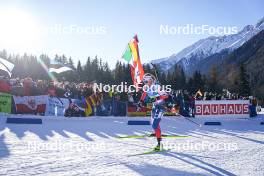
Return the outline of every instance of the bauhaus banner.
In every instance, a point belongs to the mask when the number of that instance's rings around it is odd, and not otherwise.
[[[249,100],[211,100],[209,101],[195,101],[195,116],[198,117],[248,117],[249,115]]]

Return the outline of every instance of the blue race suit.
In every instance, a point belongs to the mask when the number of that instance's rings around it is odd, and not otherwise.
[[[145,103],[149,103],[153,102],[153,104],[151,112],[151,116],[152,128],[154,129],[156,137],[159,138],[161,138],[161,134],[160,123],[161,119],[163,116],[165,109],[165,99],[169,97],[163,92],[158,91],[159,86],[160,85],[156,84],[152,86],[142,94],[141,100],[145,102]]]

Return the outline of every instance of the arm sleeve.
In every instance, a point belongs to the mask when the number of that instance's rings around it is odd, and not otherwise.
[[[143,92],[140,99],[141,102],[144,102],[145,98],[146,98],[147,94],[146,92]]]

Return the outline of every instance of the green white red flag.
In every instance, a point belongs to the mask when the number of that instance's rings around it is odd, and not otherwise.
[[[122,57],[125,60],[130,64],[131,73],[132,81],[133,79],[133,84],[136,85],[140,84],[143,78],[144,72],[143,66],[142,66],[140,57],[139,52],[138,43],[139,43],[137,35],[135,35],[132,40],[128,43],[127,47]]]

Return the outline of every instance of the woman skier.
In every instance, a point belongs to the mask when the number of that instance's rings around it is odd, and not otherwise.
[[[162,138],[161,137],[161,133],[160,122],[166,109],[166,100],[168,99],[168,95],[166,92],[162,91],[160,86],[153,75],[147,73],[143,76],[143,80],[142,80],[144,85],[142,89],[143,89],[143,92],[139,103],[140,107],[142,104],[153,103],[152,109],[151,112],[151,120],[152,128],[154,129],[155,135],[157,139],[158,144],[157,145],[154,149],[156,151],[160,151],[164,148],[161,142]]]

